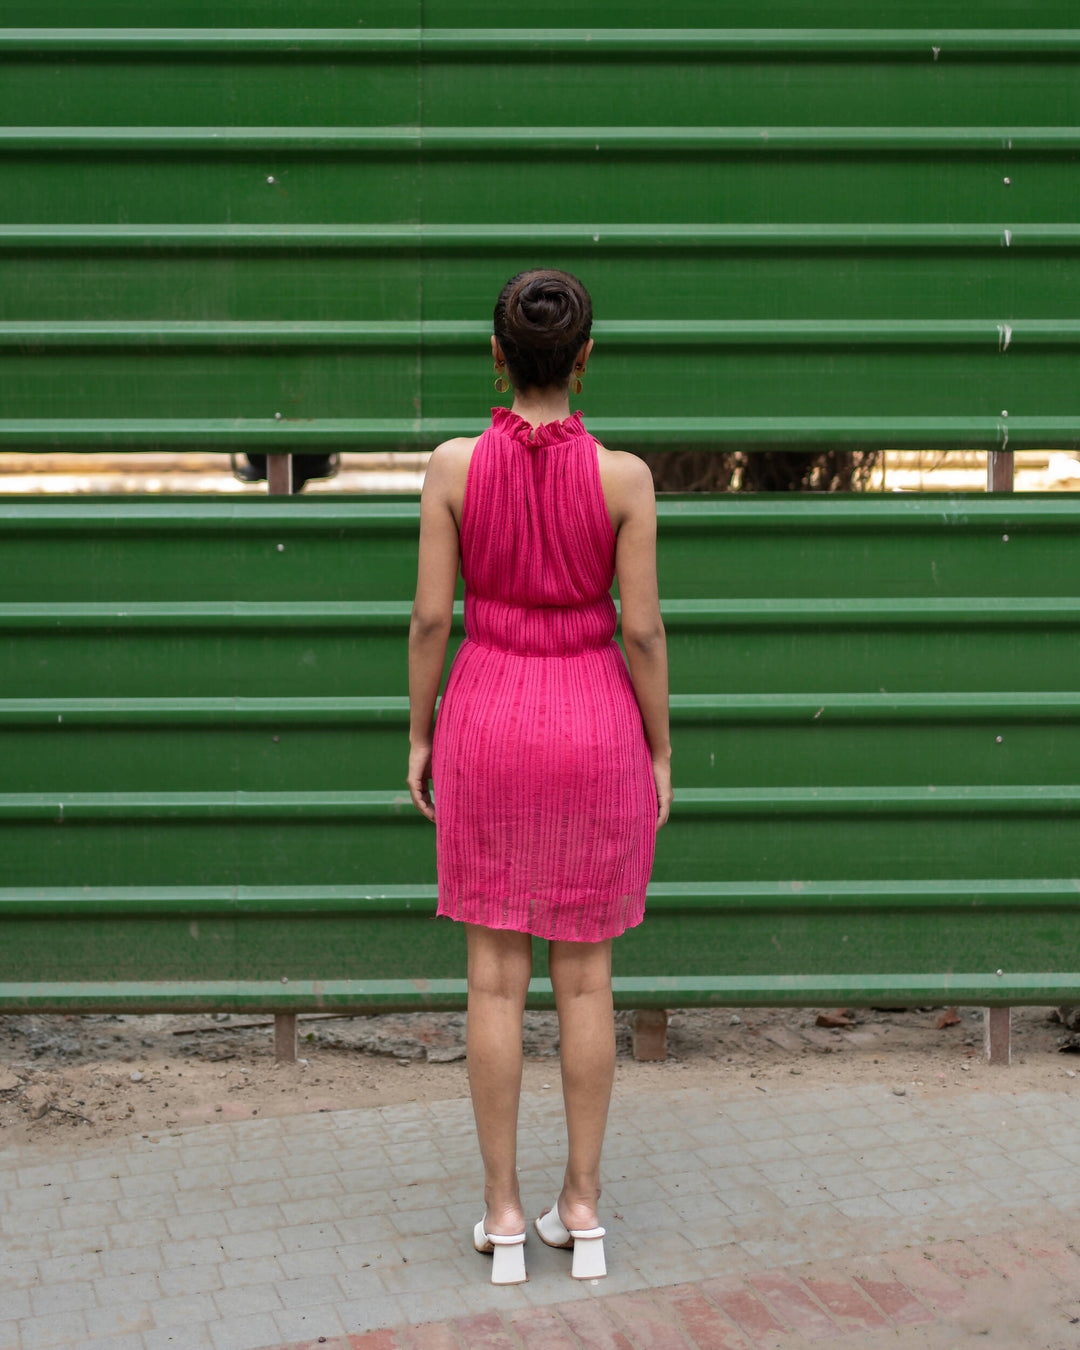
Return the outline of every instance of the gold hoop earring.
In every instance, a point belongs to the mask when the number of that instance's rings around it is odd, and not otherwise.
[[[583,386],[582,384],[581,373],[575,373],[574,377],[571,382],[570,387],[571,392],[577,395],[581,394]]]
[[[497,377],[494,383],[495,390],[500,394],[504,394],[510,390],[510,383],[505,374],[505,367],[497,362],[494,367]]]

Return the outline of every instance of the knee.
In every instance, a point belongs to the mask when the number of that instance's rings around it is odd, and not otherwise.
[[[569,978],[552,979],[553,989],[557,1008],[563,1008],[572,1003],[586,1000],[610,1006],[612,1002],[612,991],[610,977],[594,976],[576,976]]]
[[[586,998],[611,1000],[611,969],[609,944],[598,944],[596,948],[587,947],[583,944],[567,944],[565,951],[559,949],[557,944],[552,944],[549,959],[550,976],[557,1003]]]
[[[468,970],[468,989],[470,1001],[479,998],[490,1000],[495,1000],[523,1008],[527,992],[528,977],[523,982],[518,972],[491,965],[482,964]]]
[[[470,1001],[478,997],[499,1000],[524,1006],[531,974],[532,955],[531,940],[527,934],[477,929],[469,929],[467,976]]]

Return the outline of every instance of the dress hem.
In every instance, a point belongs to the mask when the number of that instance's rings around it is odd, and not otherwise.
[[[611,940],[624,934],[631,929],[640,926],[644,921],[644,912],[640,917],[614,932],[595,937],[575,937],[555,936],[545,932],[539,932],[529,928],[518,927],[512,924],[479,923],[457,915],[437,911],[434,917],[438,919],[446,919],[455,923],[461,923],[496,931],[518,932],[547,941],[561,941],[585,943],[591,944]]]

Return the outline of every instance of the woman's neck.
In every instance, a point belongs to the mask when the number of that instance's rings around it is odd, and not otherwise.
[[[558,390],[554,389],[544,390],[531,389],[523,393],[516,391],[511,410],[532,426],[537,427],[543,424],[562,421],[570,416],[568,389]]]

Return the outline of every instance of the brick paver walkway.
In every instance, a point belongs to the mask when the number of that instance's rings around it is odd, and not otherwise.
[[[467,1240],[480,1208],[471,1108],[462,1102],[228,1122],[38,1157],[21,1148],[0,1151],[0,1349],[75,1347],[85,1350],[456,1350],[759,1350],[798,1350],[805,1345],[945,1349],[966,1345],[1044,1350],[1031,1328],[1054,1327],[1045,1350],[1080,1348],[1080,1259],[1069,1243],[1080,1203],[1080,1098],[1067,1091],[1011,1093],[1004,1088],[952,1098],[893,1094],[885,1086],[758,1092],[731,1099],[721,1089],[616,1094],[606,1152],[604,1218],[608,1231],[609,1279],[581,1285],[569,1280],[567,1255],[530,1241],[528,1284],[497,1290]],[[563,1145],[561,1102],[552,1092],[522,1101],[522,1190],[534,1209],[549,1204],[558,1184]]]
[[[799,1350],[812,1344],[845,1350],[880,1350],[908,1345],[956,1347],[958,1335],[976,1344],[1027,1350],[1078,1344],[1074,1323],[1080,1307],[1080,1258],[1061,1236],[1049,1237],[1042,1230],[941,1243],[839,1263],[822,1261],[739,1277],[720,1277],[631,1294],[615,1294],[543,1308],[481,1313],[448,1321],[295,1343],[282,1350],[522,1350]],[[1040,1339],[1035,1321],[1050,1323],[1050,1339]]]

